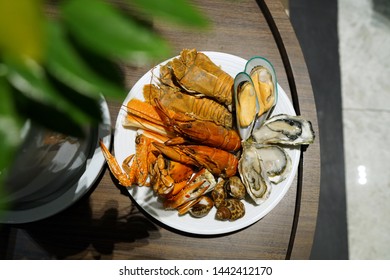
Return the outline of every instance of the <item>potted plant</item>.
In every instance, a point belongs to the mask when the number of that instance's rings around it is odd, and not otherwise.
[[[16,1],[0,0],[0,190],[0,197],[5,197],[5,182],[12,172],[12,167],[16,159],[29,165],[33,158],[25,158],[32,153],[20,154],[21,147],[36,149],[28,141],[31,130],[40,132],[47,131],[54,132],[77,139],[88,137],[88,127],[98,124],[102,119],[100,104],[102,98],[115,99],[123,99],[126,93],[116,66],[117,61],[128,63],[141,63],[166,57],[171,53],[168,43],[155,32],[147,23],[147,17],[135,18],[124,11],[134,11],[141,15],[164,18],[180,25],[204,27],[209,23],[187,0],[129,0],[125,1],[79,0],[48,1],[40,0]],[[7,208],[5,204],[0,201],[0,212]],[[81,150],[75,149],[72,153],[77,153]]]

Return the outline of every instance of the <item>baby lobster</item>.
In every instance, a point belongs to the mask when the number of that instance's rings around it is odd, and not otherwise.
[[[130,187],[133,185],[146,185],[147,178],[149,174],[149,167],[156,160],[156,156],[152,153],[155,148],[150,144],[154,141],[152,139],[141,134],[136,136],[136,154],[131,155],[124,160],[121,167],[114,156],[112,155],[102,141],[100,141],[100,146],[103,154],[107,162],[109,168],[111,172],[114,176],[119,182],[119,184],[125,187]]]
[[[215,147],[227,151],[238,151],[241,147],[241,138],[235,129],[228,129],[211,121],[199,120],[185,114],[168,110],[162,105],[158,99],[155,98],[156,108],[159,113],[161,118],[165,124],[175,132],[177,133],[178,137],[170,140],[166,143],[172,145],[185,143],[185,141],[182,137],[186,138],[198,144],[200,144]]]
[[[174,75],[180,85],[188,92],[200,94],[210,97],[229,107],[232,103],[232,98],[233,78],[219,67],[207,56],[203,53],[199,52],[195,49],[190,50],[186,49],[181,52],[180,57],[172,60],[171,65]]]
[[[199,167],[203,167],[210,171],[213,175],[227,178],[232,176],[237,173],[238,160],[236,156],[226,151],[206,146],[196,145],[186,145],[168,146],[162,143],[154,142],[153,145],[163,154],[169,158],[175,161]]]

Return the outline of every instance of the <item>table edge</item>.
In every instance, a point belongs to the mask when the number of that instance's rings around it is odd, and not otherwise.
[[[298,92],[306,91],[316,113],[314,96],[306,63],[294,30],[289,19],[287,13],[283,19],[277,13],[284,9],[280,2],[275,5],[275,1],[267,0],[255,0],[265,17],[272,33],[274,37],[285,68],[291,93],[293,106],[298,115],[310,115],[310,119],[316,132],[316,143],[308,149],[302,148],[301,158],[298,170],[298,178],[295,209],[288,249],[286,253],[286,259],[309,259],[313,242],[317,219],[320,187],[320,148],[319,144],[317,115],[309,112],[305,112],[306,108],[301,108],[299,101],[299,96]],[[309,174],[303,172],[305,164],[305,160],[308,155],[313,158],[317,159],[315,166],[309,167],[316,170],[314,177],[310,175],[310,182],[318,182],[309,186],[306,184],[309,178]],[[305,88],[301,85],[300,81],[295,79],[296,68],[303,72],[307,78]],[[290,24],[282,26],[289,32],[283,32],[278,28],[282,20],[284,24],[287,20]],[[294,47],[294,55],[290,55],[292,51]],[[295,36],[287,36],[287,34],[292,34]]]

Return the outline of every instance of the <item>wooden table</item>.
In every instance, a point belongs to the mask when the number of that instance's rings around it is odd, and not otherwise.
[[[212,30],[205,32],[179,29],[159,21],[154,22],[156,29],[171,42],[175,53],[179,53],[183,48],[192,48],[229,53],[247,59],[257,54],[266,57],[274,64],[278,77],[278,82],[290,98],[295,108],[296,112],[312,122],[316,135],[316,142],[303,151],[298,173],[286,195],[272,211],[258,222],[237,232],[215,236],[197,236],[178,232],[156,222],[137,208],[123,190],[117,186],[106,167],[89,193],[73,205],[61,213],[41,221],[20,225],[0,225],[0,257],[7,259],[309,259],[315,229],[320,185],[320,147],[315,104],[306,65],[298,42],[288,17],[279,1],[269,0],[259,1],[247,0],[236,1],[218,0],[213,1],[199,0],[195,2],[212,21]],[[134,84],[152,65],[142,67],[126,66],[126,85],[129,90]],[[120,103],[110,101],[109,106],[113,124],[120,109]]]

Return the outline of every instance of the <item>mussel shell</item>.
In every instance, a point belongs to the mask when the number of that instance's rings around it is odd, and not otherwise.
[[[257,95],[252,81],[250,77],[247,73],[241,72],[236,75],[234,82],[234,97],[236,116],[237,128],[240,136],[243,141],[247,140],[251,135],[253,128],[257,118],[258,113],[260,110],[260,104],[257,99]],[[249,104],[241,104],[243,98],[242,96],[244,87],[249,87],[250,95],[248,98],[251,98]],[[241,109],[245,106],[244,110]]]
[[[244,72],[248,74],[251,78],[253,72],[258,68],[263,68],[267,69],[272,78],[273,88],[274,101],[272,106],[258,118],[257,122],[261,124],[262,123],[267,119],[273,108],[277,103],[278,99],[278,95],[277,78],[276,73],[274,67],[270,61],[263,57],[259,56],[255,56],[248,60],[245,67],[245,71]],[[253,78],[252,81],[253,83]]]

